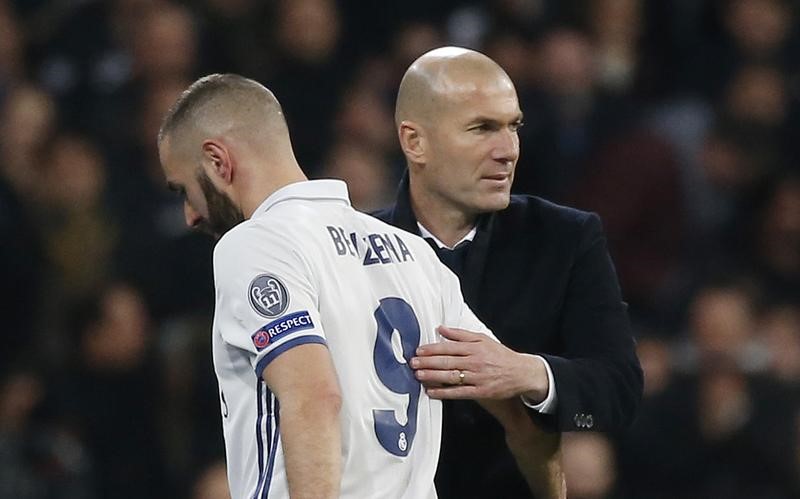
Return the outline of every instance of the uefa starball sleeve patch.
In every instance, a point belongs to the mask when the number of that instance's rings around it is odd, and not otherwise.
[[[275,318],[281,315],[288,309],[290,297],[286,287],[280,279],[273,275],[269,274],[262,274],[253,279],[249,286],[248,293],[249,302],[254,310],[260,315],[267,318]]]

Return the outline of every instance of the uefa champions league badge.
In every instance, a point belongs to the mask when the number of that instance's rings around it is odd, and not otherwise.
[[[286,286],[276,277],[270,274],[261,274],[254,279],[250,284],[248,292],[249,301],[254,310],[259,314],[267,318],[274,318],[279,316],[287,310],[289,303],[289,295]]]
[[[270,339],[267,331],[259,330],[252,336],[252,340],[254,345],[257,349],[259,351],[263,350],[268,344]]]

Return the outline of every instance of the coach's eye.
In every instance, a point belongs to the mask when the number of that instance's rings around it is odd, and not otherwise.
[[[481,133],[486,132],[490,130],[490,126],[489,125],[485,123],[480,123],[482,124],[477,124],[469,128],[469,131],[477,133]]]

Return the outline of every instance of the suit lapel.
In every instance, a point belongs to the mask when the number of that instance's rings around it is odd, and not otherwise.
[[[463,276],[460,276],[462,291],[466,302],[473,308],[479,298],[479,294],[484,278],[484,274],[488,259],[491,236],[491,229],[495,218],[494,214],[488,214],[480,217],[477,225],[475,237],[470,245],[464,266]]]

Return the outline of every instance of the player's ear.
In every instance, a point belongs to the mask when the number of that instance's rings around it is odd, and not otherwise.
[[[205,168],[227,184],[232,183],[233,171],[233,159],[227,147],[221,142],[211,139],[207,139],[202,144],[202,161]]]
[[[417,164],[425,163],[426,149],[427,142],[424,131],[420,125],[412,121],[405,120],[400,123],[398,128],[399,142],[404,153],[409,162]]]

